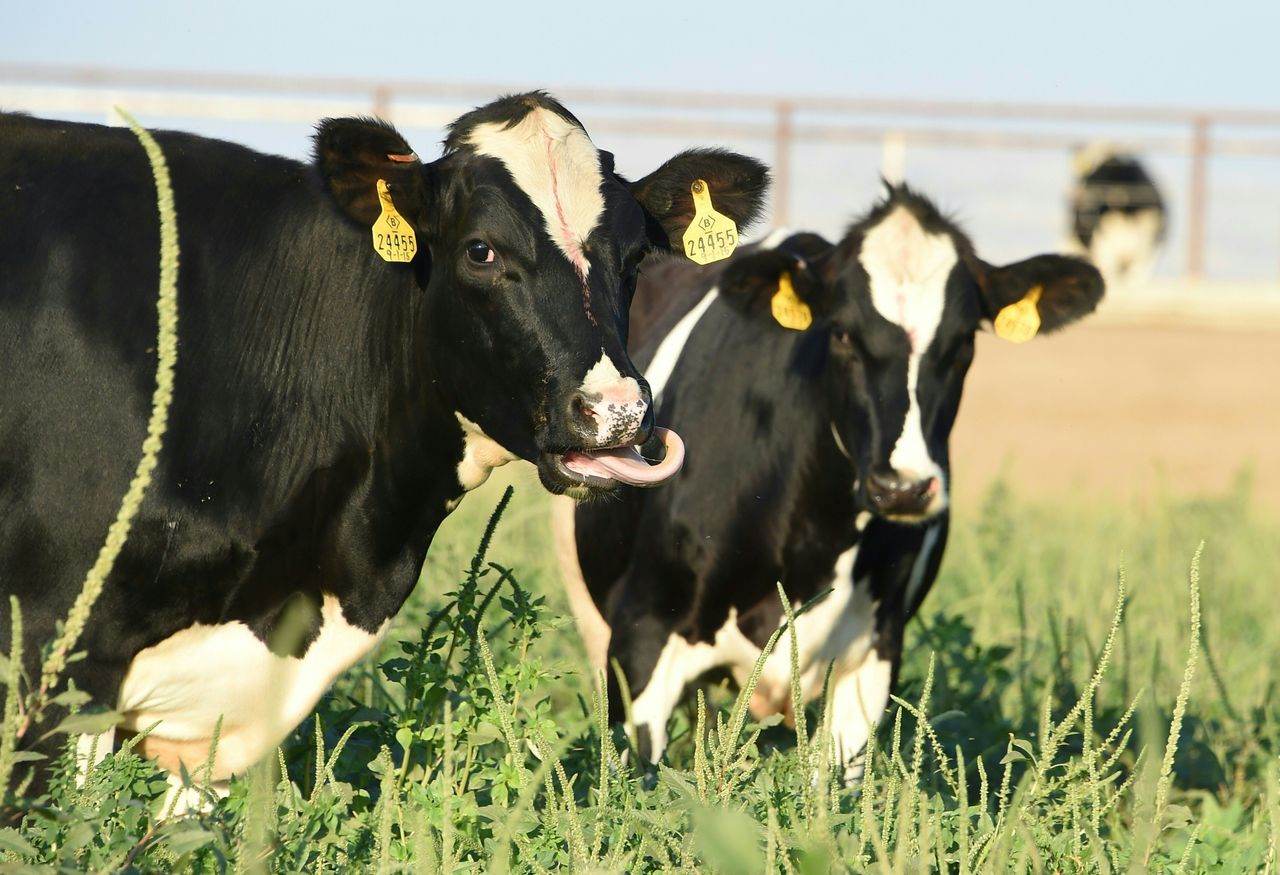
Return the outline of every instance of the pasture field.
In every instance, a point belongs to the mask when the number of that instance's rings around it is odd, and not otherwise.
[[[1277,872],[1280,823],[1279,620],[1276,615],[1280,520],[1258,504],[1247,472],[1225,490],[1192,498],[1169,494],[1132,500],[1028,499],[999,477],[957,508],[941,577],[910,630],[899,698],[881,725],[865,783],[849,791],[827,779],[821,708],[810,706],[798,731],[745,718],[730,690],[713,684],[701,691],[707,705],[678,710],[667,762],[653,770],[618,756],[627,740],[605,726],[547,547],[545,499],[528,470],[507,470],[468,499],[437,537],[418,589],[379,655],[346,675],[272,761],[234,783],[231,795],[210,813],[157,823],[152,811],[164,789],[153,769],[127,752],[110,757],[77,789],[65,756],[56,790],[60,805],[29,817],[19,831],[0,830],[3,871],[377,872]],[[473,562],[487,520],[508,481],[516,488],[483,558]]]

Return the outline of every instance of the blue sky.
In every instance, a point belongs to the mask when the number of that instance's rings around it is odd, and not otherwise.
[[[193,71],[338,76],[403,81],[483,82],[513,88],[589,86],[680,91],[887,97],[1066,104],[1280,108],[1280,1],[1224,0],[1212,3],[1098,2],[909,2],[733,3],[722,0],[630,2],[386,2],[333,4],[234,0],[200,4],[135,0],[46,4],[0,0],[0,61]],[[1069,171],[1065,154],[967,155],[961,150],[908,153],[908,175],[959,214],[998,257],[1021,257],[1026,249],[1058,246]],[[1280,262],[1280,159],[1260,162],[1215,162],[1211,170],[1210,273],[1275,280]],[[868,203],[877,188],[878,148],[851,148],[837,154],[816,147],[795,157],[811,173],[793,186],[793,220],[831,234]],[[1185,157],[1173,153],[1151,156],[1153,169],[1176,209],[1161,273],[1180,270],[1182,232],[1176,207],[1186,188]],[[219,133],[268,149],[302,155],[306,131],[289,129],[289,141],[280,131]],[[638,147],[616,149],[624,171],[646,172],[649,166],[627,167],[628,154],[644,162],[664,157]],[[770,160],[770,144],[727,143]],[[831,198],[831,174],[846,175],[845,194]],[[433,147],[413,141],[425,156]]]
[[[1221,0],[1212,4],[1169,2],[886,2],[759,3],[579,0],[467,2],[275,3],[236,1],[197,4],[148,0],[38,4],[4,0],[0,56],[7,60],[249,72],[271,72],[507,82],[736,91],[1187,105],[1276,105],[1280,73],[1276,58],[1280,4],[1263,0]]]

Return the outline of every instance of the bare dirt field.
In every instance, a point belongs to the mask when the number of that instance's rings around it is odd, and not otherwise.
[[[1003,467],[1020,495],[1055,498],[1066,493],[1127,498],[1153,495],[1216,492],[1226,489],[1243,467],[1253,469],[1255,505],[1270,512],[1280,511],[1280,321],[1247,317],[1234,320],[1144,319],[1104,312],[1063,332],[1017,346],[982,333],[951,443],[956,495],[960,504],[974,503]]]

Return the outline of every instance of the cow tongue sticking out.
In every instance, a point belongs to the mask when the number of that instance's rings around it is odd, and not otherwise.
[[[654,428],[654,435],[660,438],[666,450],[664,458],[656,464],[649,464],[634,446],[585,451],[570,451],[563,456],[563,464],[570,470],[581,475],[614,480],[633,486],[654,486],[668,479],[679,471],[683,463],[685,453],[684,442],[675,432],[664,428]]]

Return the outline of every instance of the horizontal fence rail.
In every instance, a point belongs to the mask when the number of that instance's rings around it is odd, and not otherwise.
[[[881,173],[891,180],[901,179],[908,151],[934,150],[1015,153],[1067,152],[1093,139],[1111,139],[1142,155],[1155,154],[1185,162],[1178,219],[1182,223],[1183,277],[1195,280],[1205,275],[1211,195],[1209,169],[1212,161],[1229,158],[1262,163],[1277,196],[1271,220],[1280,222],[1280,110],[970,102],[876,98],[631,90],[566,86],[550,89],[589,122],[590,130],[624,138],[715,139],[767,143],[771,147],[775,181],[773,220],[779,226],[791,219],[793,193],[809,168],[796,157],[800,148],[848,145],[878,147]],[[117,103],[151,123],[166,119],[201,119],[224,122],[309,124],[324,116],[373,113],[407,127],[440,129],[465,108],[526,87],[503,83],[463,83],[99,68],[0,63],[0,107],[51,115],[84,115],[106,118]],[[1268,279],[1280,265],[1280,223],[1272,240]]]

